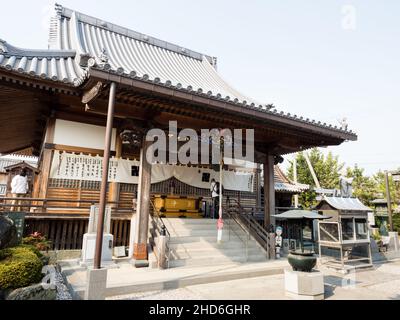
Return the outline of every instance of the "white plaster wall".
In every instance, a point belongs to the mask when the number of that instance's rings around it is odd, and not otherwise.
[[[65,120],[57,119],[55,124],[54,141],[53,143],[58,144],[79,147],[97,149],[104,150],[104,140],[105,136],[106,128],[102,126],[93,125],[70,121]],[[115,151],[116,136],[116,129],[114,128],[112,132],[111,149],[113,151]]]

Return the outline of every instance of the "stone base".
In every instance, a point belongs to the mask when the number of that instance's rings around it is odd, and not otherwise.
[[[145,259],[141,260],[133,259],[131,260],[131,264],[135,266],[136,268],[140,268],[149,267],[150,263],[149,265],[149,260]]]
[[[86,233],[83,237],[82,253],[81,258],[81,262],[84,263],[93,264],[95,254],[96,240],[96,234],[92,233]],[[112,262],[112,252],[113,234],[104,234],[103,237],[102,252],[102,256],[101,258],[102,262]]]
[[[284,273],[285,275],[285,287],[286,295],[294,299],[301,300],[324,300],[324,281],[323,274],[315,269],[311,272],[304,272],[294,271],[286,269]]]
[[[400,250],[399,237],[397,232],[389,232],[389,248],[387,248],[391,251],[398,251]]]
[[[86,287],[84,298],[86,300],[105,300],[105,295],[107,279],[107,269],[92,269],[90,268],[87,270]]]

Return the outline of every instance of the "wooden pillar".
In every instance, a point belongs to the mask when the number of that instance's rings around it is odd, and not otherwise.
[[[261,206],[261,193],[260,172],[261,172],[260,168],[260,164],[257,163],[256,165],[255,176],[256,200],[256,206],[258,207],[256,211],[258,211]]]
[[[150,205],[151,169],[151,165],[146,158],[147,149],[151,145],[151,141],[146,141],[144,136],[142,147],[140,151],[140,166],[139,173],[138,196],[136,215],[136,229],[134,246],[133,251],[133,257],[135,261],[135,266],[146,266],[146,262],[148,259],[148,252],[147,248],[148,238],[148,229],[150,210]]]
[[[38,196],[40,198],[47,198],[48,184],[50,176],[51,165],[53,157],[53,150],[46,148],[46,144],[50,144],[54,142],[54,138],[55,126],[56,119],[53,117],[49,117],[46,128],[46,134],[41,158],[40,175],[40,183],[37,184],[37,189],[33,191],[33,194]]]
[[[112,182],[109,184],[109,188],[108,199],[111,202],[115,202],[119,201],[120,187],[120,183],[116,182]],[[116,136],[115,153],[115,158],[117,159],[121,158],[122,154],[122,141],[119,135]],[[117,205],[112,203],[111,207],[117,207]]]
[[[275,225],[275,219],[270,216],[275,214],[275,199],[274,176],[274,156],[268,154],[265,161],[263,165],[264,183],[264,227],[267,228],[272,224]]]

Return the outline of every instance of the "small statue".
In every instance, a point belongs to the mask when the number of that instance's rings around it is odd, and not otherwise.
[[[282,245],[282,236],[283,230],[281,226],[277,226],[279,227],[276,227],[275,246],[276,250],[276,258],[279,259],[280,257],[280,253]]]
[[[341,124],[341,129],[346,131],[348,128],[347,118],[345,117],[340,120],[339,119],[340,126]]]
[[[342,175],[339,179],[340,187],[340,191],[341,197],[345,197],[347,198],[352,197],[352,186],[353,178],[347,178],[343,176]]]

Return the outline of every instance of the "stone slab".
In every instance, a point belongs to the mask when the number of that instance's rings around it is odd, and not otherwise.
[[[306,272],[294,271],[289,269],[285,269],[284,273],[285,285],[285,290],[288,294],[297,299],[324,299],[324,278],[322,273],[318,271],[314,270],[311,272]]]
[[[83,263],[89,263],[93,262],[95,253],[96,239],[96,234],[92,233],[86,233],[83,237],[82,254],[81,259]],[[113,234],[104,234],[103,237],[102,254],[102,258],[101,256],[102,261],[112,261],[112,252]]]

